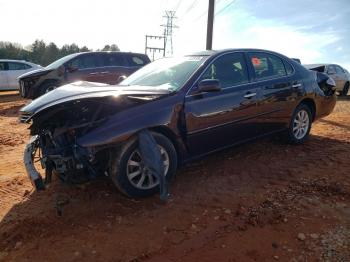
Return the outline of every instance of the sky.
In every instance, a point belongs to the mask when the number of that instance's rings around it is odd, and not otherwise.
[[[93,49],[101,48],[107,44],[117,44],[122,51],[145,52],[145,35],[161,35],[164,29],[160,25],[165,23],[164,12],[168,10],[176,11],[174,23],[179,27],[174,30],[173,42],[174,54],[183,54],[205,49],[208,0],[58,0],[0,0],[0,15],[3,22],[0,28],[0,41],[8,41],[20,43],[24,46],[29,46],[36,39],[42,39],[46,42],[53,42],[60,46],[64,44],[76,43],[80,46],[85,45]],[[260,48],[276,51],[291,57],[301,58],[302,63],[337,63],[350,70],[350,0],[216,0],[214,26],[213,49],[234,48]],[[158,45],[154,39],[151,45]]]

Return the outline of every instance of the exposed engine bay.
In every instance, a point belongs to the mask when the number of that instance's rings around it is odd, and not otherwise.
[[[128,108],[144,103],[155,98],[154,96],[120,96],[116,97],[112,96],[108,96],[99,98],[76,100],[45,109],[31,118],[30,134],[32,135],[31,141],[26,147],[24,155],[24,161],[27,172],[33,184],[37,190],[44,189],[45,185],[51,182],[51,178],[53,174],[57,175],[62,181],[74,184],[83,183],[90,180],[107,173],[110,150],[113,146],[97,148],[83,148],[77,143],[77,139],[107,120],[109,116]],[[45,179],[41,177],[34,164],[36,162],[40,162],[42,168],[45,169]],[[28,115],[24,112],[21,119],[27,121]]]

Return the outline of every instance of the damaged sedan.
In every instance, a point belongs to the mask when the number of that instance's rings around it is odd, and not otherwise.
[[[145,197],[159,192],[159,179],[145,165],[138,146],[138,133],[144,130],[149,131],[157,142],[164,168],[164,175],[168,181],[174,176],[179,165],[210,153],[260,137],[277,133],[283,133],[288,141],[294,144],[301,144],[308,138],[312,123],[319,118],[331,114],[336,102],[334,81],[325,74],[309,71],[295,61],[275,52],[255,49],[233,49],[218,51],[206,51],[176,58],[164,58],[147,65],[130,76],[119,85],[114,86],[85,82],[79,82],[60,87],[33,101],[20,110],[20,122],[30,123],[31,140],[25,149],[24,160],[27,172],[36,189],[43,189],[54,174],[67,183],[82,183],[103,176],[108,176],[120,191],[130,197]],[[38,160],[44,169],[46,174],[40,174],[34,164]]]

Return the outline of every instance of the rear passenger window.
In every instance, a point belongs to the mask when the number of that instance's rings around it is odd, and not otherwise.
[[[8,70],[24,70],[26,69],[26,65],[22,63],[10,62],[8,62]]]
[[[224,55],[220,57],[213,62],[206,71],[201,78],[201,80],[206,79],[219,79],[222,88],[229,87],[241,84],[247,83],[249,80],[246,66],[244,57],[242,53],[234,53],[230,54]]]
[[[128,61],[131,67],[132,66],[143,66],[149,62],[148,60],[141,56],[134,55],[130,55],[129,57],[128,55]]]
[[[284,63],[287,75],[291,75],[294,71],[293,67],[287,62],[285,60],[285,63]]]
[[[124,57],[122,54],[105,54],[104,57],[103,62],[104,66],[125,66],[125,62]]]
[[[339,74],[343,74],[344,72],[344,71],[341,67],[337,66],[335,66],[337,74],[338,73]]]
[[[270,54],[264,53],[250,53],[249,56],[254,69],[255,73],[257,79],[271,78],[280,76],[284,76],[287,74],[282,60],[276,56]]]

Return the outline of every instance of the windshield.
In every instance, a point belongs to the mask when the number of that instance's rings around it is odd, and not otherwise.
[[[166,58],[160,59],[151,63],[140,69],[119,84],[122,85],[127,85],[148,86],[155,87],[161,89],[165,89],[169,91],[176,91],[180,89],[190,77],[198,68],[202,64],[206,57],[200,56],[184,56],[186,57],[172,58]]]
[[[75,54],[71,54],[61,58],[52,63],[45,67],[45,69],[55,69],[62,65],[69,60],[74,57],[78,55],[76,52]]]

